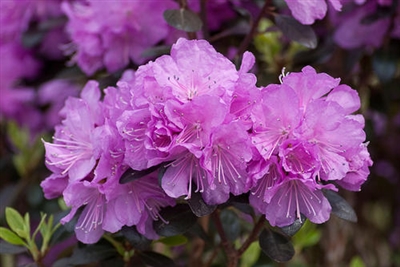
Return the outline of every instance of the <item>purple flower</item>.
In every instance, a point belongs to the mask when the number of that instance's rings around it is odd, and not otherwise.
[[[171,161],[162,179],[162,187],[169,196],[176,198],[183,196],[190,198],[193,191],[200,191],[208,204],[223,203],[229,196],[229,192],[237,195],[248,191],[251,183],[246,171],[247,164],[253,156],[248,131],[251,126],[250,113],[259,96],[259,91],[255,86],[256,79],[253,74],[248,73],[254,63],[254,57],[249,53],[245,54],[242,65],[238,71],[231,61],[218,52],[205,40],[191,40],[180,39],[172,46],[171,55],[165,55],[141,67],[137,71],[133,82],[127,83],[131,88],[131,107],[125,110],[117,120],[116,124],[119,132],[125,141],[125,163],[134,169],[144,169],[165,162]]]
[[[345,6],[347,11],[339,14],[332,13],[331,19],[334,23],[336,28],[334,35],[334,39],[337,44],[343,48],[348,49],[353,49],[363,47],[370,47],[377,48],[381,46],[385,36],[388,34],[391,22],[391,16],[382,17],[374,19],[373,17],[382,5],[390,5],[392,1],[383,1],[371,0],[361,5],[356,5],[352,3],[349,3]],[[393,35],[396,39],[396,29],[394,28]],[[397,10],[397,17],[400,16],[399,7]],[[396,25],[395,21],[393,25]]]
[[[322,188],[336,190],[335,186],[326,182],[334,181],[346,189],[351,190],[358,190],[369,174],[368,168],[372,163],[365,145],[364,120],[361,115],[352,115],[360,106],[360,101],[356,91],[345,85],[339,85],[339,79],[335,79],[324,73],[317,74],[313,68],[307,66],[299,73],[292,73],[281,76],[281,84],[268,86],[262,90],[262,102],[258,103],[253,110],[253,129],[252,140],[261,156],[253,158],[259,162],[251,162],[248,169],[251,175],[256,181],[256,185],[251,189],[252,193],[250,200],[257,210],[265,215],[272,225],[282,226],[289,225],[303,214],[316,224],[328,220],[331,207],[321,192]]]
[[[164,20],[162,15],[164,10],[173,6],[173,2],[168,0],[164,1],[123,1],[103,2],[89,0],[70,3],[66,2],[62,3],[62,8],[69,20],[67,26],[67,30],[73,42],[72,49],[75,53],[72,58],[72,62],[76,62],[83,71],[88,75],[92,75],[98,70],[104,67],[110,72],[114,72],[123,68],[131,61],[135,63],[142,63],[145,59],[142,55],[144,50],[154,45],[166,37],[168,33],[168,25]]]
[[[305,1],[301,0],[285,0],[288,6],[292,13],[293,17],[303,24],[314,24],[315,20],[324,18],[326,14],[328,6],[325,0],[309,0]],[[340,11],[342,7],[341,0],[329,0],[329,2],[333,7],[336,11]]]
[[[125,143],[117,128],[116,120],[124,111],[129,104],[128,91],[129,86],[125,82],[121,81],[118,88],[108,87],[103,101],[100,100],[100,90],[97,83],[90,80],[82,91],[80,98],[69,97],[61,113],[64,119],[60,125],[56,126],[56,131],[53,143],[44,142],[46,150],[46,164],[53,173],[45,180],[41,184],[47,198],[53,198],[62,195],[67,206],[71,207],[70,213],[62,219],[62,223],[67,223],[76,215],[79,209],[83,207],[75,227],[75,232],[78,240],[85,243],[96,243],[106,231],[113,233],[119,231],[123,225],[135,226],[139,232],[149,238],[158,238],[152,226],[152,222],[161,218],[158,211],[163,207],[176,204],[174,200],[166,195],[158,184],[157,172],[124,185],[119,183],[119,178],[129,168],[124,164],[125,152]]]
[[[4,43],[0,40],[0,81],[0,118],[5,119],[11,119],[16,121],[20,126],[26,126],[31,130],[37,130],[40,126],[41,120],[40,113],[35,107],[35,97],[36,99],[34,88],[23,85],[21,81],[24,79],[31,79],[37,74],[40,68],[40,64],[33,58],[31,51],[25,49],[17,42],[13,41]],[[27,112],[30,116],[26,116]]]
[[[68,97],[77,97],[79,93],[79,89],[77,85],[74,84],[67,80],[58,79],[54,79],[42,84],[38,90],[37,95],[37,103],[41,106],[46,108],[45,112],[42,116],[43,126],[46,129],[51,129],[55,126],[61,122],[61,117],[59,114],[64,105],[64,103]]]
[[[66,103],[61,113],[65,118],[61,125],[57,126],[55,134],[53,138],[54,143],[44,142],[46,150],[46,165],[52,170],[63,175],[68,174],[70,181],[75,181],[80,180],[90,173],[96,163],[97,158],[94,152],[95,148],[92,141],[93,132],[96,126],[104,124],[104,119],[101,113],[100,94],[97,83],[93,81],[89,81],[81,93],[82,99],[74,98],[69,98]]]

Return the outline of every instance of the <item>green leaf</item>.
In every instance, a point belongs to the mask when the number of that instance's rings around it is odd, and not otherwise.
[[[243,267],[253,266],[257,261],[260,255],[261,250],[260,249],[259,245],[257,242],[253,242],[249,247],[243,254],[241,257],[240,266]]]
[[[127,227],[129,226],[123,226],[121,230],[122,235],[127,239],[134,249],[143,250],[148,249],[152,241],[148,239],[144,236],[138,232],[135,226]]]
[[[240,220],[237,214],[231,210],[227,209],[223,209],[225,210],[222,210],[220,216],[223,228],[225,232],[227,237],[230,241],[235,241],[238,237],[239,239],[241,227]]]
[[[161,254],[151,251],[145,251],[147,252],[142,252],[138,255],[140,255],[140,259],[147,265],[153,267],[174,267],[176,266],[173,260]]]
[[[316,227],[318,226],[314,224],[309,221],[306,221],[303,226],[297,234],[293,236],[293,242],[298,249],[300,250],[306,247],[308,247],[312,246],[316,244],[320,241],[321,235],[321,231]]]
[[[289,236],[292,236],[298,232],[304,224],[306,222],[307,218],[302,214],[301,213],[301,218],[298,218],[290,225],[283,227],[279,228],[283,231],[282,232]]]
[[[366,266],[363,260],[358,256],[354,256],[351,260],[349,267],[364,267]]]
[[[29,231],[30,227],[25,225],[25,223],[24,218],[20,215],[18,211],[10,207],[6,207],[5,212],[6,220],[8,224],[11,229],[12,230],[21,237],[27,239],[28,239],[30,235]]]
[[[160,211],[160,215],[164,220],[159,219],[159,220],[153,222],[154,229],[156,233],[162,236],[170,236],[179,235],[184,233],[190,229],[196,222],[197,218],[192,212],[188,205],[184,204],[179,204],[173,207],[166,207]]]
[[[195,32],[201,30],[203,24],[199,16],[195,13],[189,10],[185,9],[169,9],[164,12],[163,16],[167,23],[171,26],[179,30],[182,30],[186,32]]]
[[[332,208],[332,209],[331,213],[337,216],[342,219],[353,222],[357,222],[357,216],[355,212],[348,202],[335,192],[331,190],[323,190],[324,195],[328,200]]]
[[[177,246],[182,245],[187,243],[188,241],[187,237],[186,237],[182,235],[177,235],[175,236],[165,237],[158,240],[158,242],[160,242],[168,246]]]
[[[74,266],[87,264],[95,262],[102,261],[106,259],[117,255],[115,248],[108,245],[94,244],[95,245],[90,245],[82,247],[76,247],[73,252],[71,257],[67,258],[63,258],[57,261],[53,265],[53,267],[59,267]]]
[[[302,24],[292,17],[291,16],[275,14],[275,21],[276,25],[282,32],[286,37],[303,45],[307,47],[312,49],[317,47],[317,37],[311,26]]]
[[[295,252],[292,244],[289,239],[285,236],[276,232],[271,231],[266,229],[264,229],[261,233],[259,237],[259,243],[262,250],[267,256],[274,260],[278,262],[286,262],[290,260],[294,256]]]
[[[21,237],[20,237],[16,234],[7,228],[1,227],[0,228],[0,238],[11,244],[16,245],[20,245],[27,246],[27,244],[23,241]]]

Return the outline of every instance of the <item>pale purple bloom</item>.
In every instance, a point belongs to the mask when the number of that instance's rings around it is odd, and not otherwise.
[[[381,46],[384,40],[384,37],[389,34],[394,38],[400,38],[400,35],[397,34],[397,28],[399,24],[396,22],[400,16],[400,7],[393,11],[397,16],[389,16],[375,17],[375,15],[382,6],[394,9],[394,7],[388,7],[393,3],[390,1],[384,1],[370,0],[360,5],[356,5],[350,2],[345,5],[346,9],[346,12],[340,13],[331,12],[331,19],[335,26],[336,30],[334,34],[334,39],[337,44],[343,48],[348,49],[353,49],[363,47],[368,47],[377,48]],[[392,32],[389,32],[391,23],[391,17],[395,17]]]
[[[303,24],[313,24],[317,20],[324,18],[326,14],[328,9],[328,3],[324,0],[285,0],[288,6],[292,13],[293,17]],[[329,2],[333,7],[336,11],[340,11],[342,7],[341,0],[329,0]]]
[[[33,58],[31,51],[27,50],[21,46],[18,42],[12,41],[4,43],[1,40],[0,45],[0,97],[0,119],[11,119],[16,121],[19,125],[27,127],[32,130],[40,128],[41,118],[40,113],[34,105],[36,97],[35,95],[34,88],[23,85],[22,80],[25,79],[31,79],[37,74],[40,68],[40,64]],[[26,116],[27,113],[31,116]]]
[[[91,81],[86,85],[81,94],[82,99],[74,98],[70,97],[66,102],[65,106],[61,112],[61,116],[66,116],[61,125],[57,126],[55,134],[53,138],[54,143],[44,142],[46,150],[46,164],[51,170],[55,170],[64,175],[68,174],[70,181],[76,181],[85,178],[92,170],[96,163],[97,158],[94,154],[94,146],[92,140],[93,132],[96,126],[104,124],[104,119],[101,113],[100,93],[97,82]]]
[[[168,33],[168,26],[163,17],[163,11],[172,6],[173,2],[168,0],[164,1],[121,1],[105,2],[88,0],[70,3],[63,2],[62,9],[68,17],[67,30],[72,40],[71,49],[75,53],[72,58],[72,63],[77,63],[82,70],[88,75],[93,75],[96,71],[105,67],[108,72],[114,72],[127,66],[131,60],[135,63],[142,63],[146,60],[142,55],[143,51],[164,39]]]
[[[252,138],[255,145],[265,162],[261,158],[259,163],[252,162],[249,166],[251,175],[256,181],[250,200],[257,210],[265,215],[272,225],[282,226],[289,225],[303,214],[316,224],[328,220],[331,207],[321,192],[322,188],[335,190],[335,185],[325,183],[331,180],[349,190],[358,190],[369,174],[368,168],[372,163],[365,145],[364,118],[360,115],[350,114],[360,109],[360,101],[356,91],[345,85],[339,85],[340,80],[323,73],[319,74],[312,68],[307,66],[301,72],[281,75],[281,85],[270,85],[262,90],[262,101],[254,108],[253,121],[254,121]]]

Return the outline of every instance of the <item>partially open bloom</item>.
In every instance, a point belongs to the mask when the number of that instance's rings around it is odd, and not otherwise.
[[[294,17],[303,24],[314,24],[315,20],[324,18],[326,14],[328,9],[328,3],[324,0],[285,0]],[[336,11],[340,11],[342,6],[341,0],[329,0],[329,2],[333,7]]]
[[[335,79],[323,73],[317,74],[312,67],[307,66],[299,73],[290,73],[281,77],[282,85],[270,85],[262,89],[263,96],[262,101],[253,114],[254,122],[252,139],[267,167],[260,168],[260,163],[251,167],[262,171],[254,174],[257,180],[256,185],[252,190],[250,201],[260,212],[265,214],[272,225],[282,226],[289,225],[303,214],[313,222],[320,223],[328,220],[331,208],[329,203],[322,194],[321,189],[337,190],[334,185],[327,182],[334,182],[349,190],[358,190],[369,174],[368,168],[372,163],[365,146],[364,120],[361,115],[352,115],[361,105],[356,91],[345,85],[339,85],[339,79]]]

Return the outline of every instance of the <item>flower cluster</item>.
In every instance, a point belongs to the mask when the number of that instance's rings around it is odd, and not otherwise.
[[[60,19],[62,13],[60,5],[61,1],[35,1],[23,2],[22,1],[0,1],[0,55],[1,59],[0,76],[0,119],[10,119],[16,121],[20,126],[28,127],[32,135],[40,131],[52,129],[59,121],[57,113],[68,95],[74,95],[78,94],[78,88],[69,81],[57,79],[41,84],[36,88],[33,83],[43,67],[41,60],[59,60],[63,55],[60,47],[66,40],[66,35],[63,31],[63,25]],[[24,38],[25,34],[32,29],[35,24],[40,30],[40,34],[33,38]],[[37,39],[42,39],[37,44]],[[40,55],[41,59],[35,56]],[[50,107],[47,111],[45,107]]]
[[[173,45],[170,53],[139,67],[137,71],[126,71],[116,87],[107,87],[103,101],[97,83],[90,80],[83,90],[80,98],[69,98],[61,113],[65,119],[56,128],[53,143],[45,142],[47,167],[54,173],[41,183],[47,198],[63,195],[66,204],[73,209],[63,222],[71,221],[80,207],[84,207],[76,225],[76,233],[79,240],[86,243],[96,242],[104,231],[115,232],[125,225],[136,225],[139,232],[150,238],[157,236],[152,228],[152,220],[161,219],[158,212],[162,207],[175,204],[175,198],[191,199],[193,192],[199,192],[206,203],[212,205],[225,203],[231,194],[238,195],[250,192],[250,203],[274,225],[284,226],[292,223],[303,214],[316,224],[328,220],[331,208],[321,190],[337,190],[334,183],[350,190],[358,190],[366,179],[371,162],[365,143],[364,123],[362,115],[351,115],[361,106],[356,91],[326,74],[317,74],[313,68],[307,66],[300,72],[281,76],[281,84],[273,84],[263,88],[256,87],[256,76],[249,72],[254,63],[254,56],[248,52],[244,54],[239,71],[228,59],[218,52],[205,40],[188,40],[181,38]],[[164,171],[160,187],[157,178],[157,171],[126,184],[118,183],[121,176],[127,169],[144,170],[159,167]]]
[[[318,75],[312,67],[304,67],[301,73],[293,73],[281,76],[281,85],[270,85],[262,89],[262,101],[253,114],[253,127],[252,140],[260,155],[258,160],[254,166],[254,176],[257,180],[257,184],[252,190],[250,201],[260,212],[265,214],[272,225],[284,226],[292,223],[294,218],[300,219],[302,214],[309,218],[312,222],[319,223],[328,221],[331,208],[327,200],[322,193],[323,189],[336,190],[335,186],[327,182],[334,182],[346,189],[355,191],[359,190],[362,183],[366,180],[368,173],[368,166],[372,165],[366,146],[363,142],[365,138],[364,128],[364,118],[360,115],[350,115],[360,108],[359,98],[356,91],[345,85],[339,85],[340,80],[331,77],[323,73]]]
[[[390,36],[391,38],[400,39],[400,6],[396,1],[388,0],[355,1],[350,0],[348,1],[344,1],[344,5],[346,12],[341,13],[331,12],[331,20],[336,26],[336,30],[334,34],[334,41],[340,46],[346,49],[352,49],[359,48],[364,46],[376,48],[380,47],[384,40],[385,36]]]

